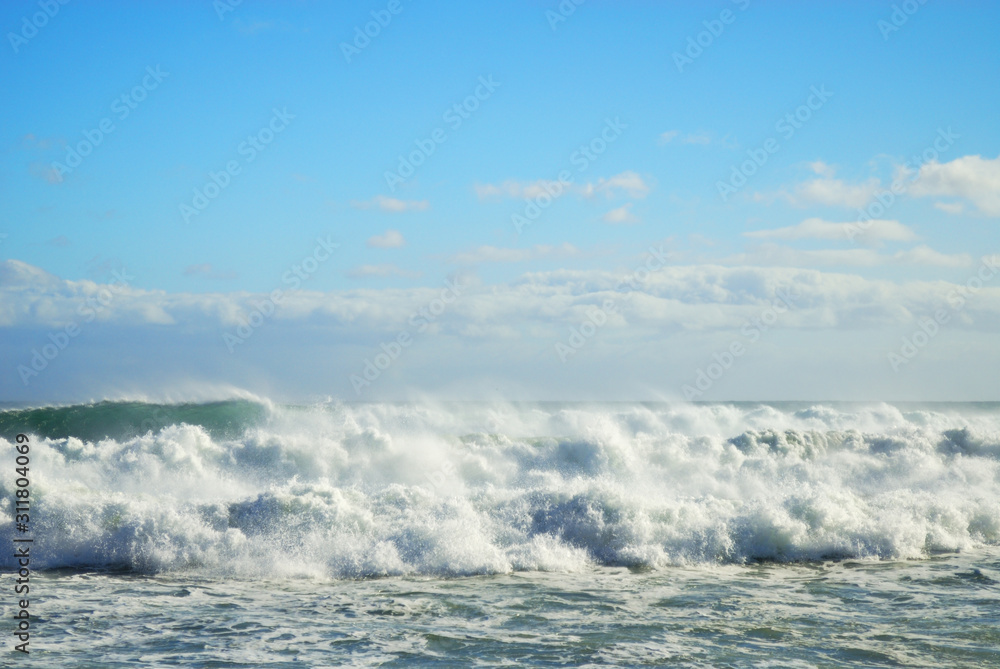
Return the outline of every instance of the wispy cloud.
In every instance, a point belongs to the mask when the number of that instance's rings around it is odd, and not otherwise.
[[[808,164],[808,166],[813,172],[822,177],[831,178],[835,175],[835,168],[821,160],[817,160]]]
[[[538,197],[547,194],[555,198],[570,192],[589,198],[599,194],[609,198],[618,197],[624,194],[634,198],[644,198],[652,189],[638,172],[626,171],[616,175],[577,185],[546,180],[526,181],[508,180],[498,184],[475,184],[474,189],[478,198],[482,200],[505,198],[521,199]]]
[[[850,183],[836,178],[822,177],[798,184],[790,191],[784,190],[774,194],[755,194],[754,199],[758,201],[772,201],[780,198],[797,207],[805,207],[815,205],[822,205],[849,208],[861,208],[870,202],[880,188],[880,180],[874,177],[862,183]]]
[[[395,198],[378,195],[370,200],[364,201],[352,201],[351,206],[358,209],[369,209],[376,208],[380,210],[395,213],[400,213],[408,211],[420,211],[427,210],[430,206],[428,200],[412,200],[406,201]]]
[[[758,192],[752,197],[755,201],[769,203],[778,200],[783,200],[796,207],[804,207],[819,205],[852,208],[861,208],[869,203],[881,187],[880,179],[873,177],[861,183],[851,183],[834,177],[835,168],[822,161],[818,160],[807,164],[809,169],[819,177],[770,193]]]
[[[937,209],[953,215],[958,215],[963,213],[965,209],[963,203],[959,202],[939,202],[934,202],[934,207]]]
[[[34,162],[29,165],[29,170],[31,175],[44,181],[50,184],[58,184],[63,182],[63,176],[58,170],[49,164],[38,162]]]
[[[626,171],[607,179],[601,178],[595,183],[589,183],[581,187],[581,191],[587,198],[597,194],[602,194],[610,198],[620,194],[623,192],[634,198],[644,198],[651,190],[649,186],[639,174],[633,171]]]
[[[475,265],[487,263],[517,263],[546,258],[568,257],[578,255],[580,250],[568,242],[558,246],[538,245],[526,249],[504,248],[489,246],[481,246],[474,250],[457,254],[448,259],[448,263],[463,265]]]
[[[478,198],[482,200],[504,198],[534,198],[545,193],[554,194],[567,192],[565,185],[557,181],[543,180],[538,180],[531,182],[525,182],[514,180],[507,180],[499,184],[475,184],[474,189]]]
[[[835,249],[805,250],[771,244],[766,244],[745,253],[732,256],[722,260],[725,265],[741,265],[781,266],[802,268],[821,267],[875,267],[901,265],[952,268],[968,267],[973,264],[973,258],[967,254],[943,254],[923,245],[889,254],[884,254],[872,249]]]
[[[861,233],[856,222],[831,222],[818,218],[809,218],[796,225],[774,229],[757,230],[743,233],[747,237],[761,239],[771,239],[794,240],[806,239],[829,240],[848,240],[856,237],[868,242],[891,241],[911,241],[917,238],[916,234],[908,227],[895,220],[869,220]]]
[[[603,221],[610,224],[626,224],[635,223],[640,220],[630,212],[633,203],[627,203],[624,205],[614,209],[606,213],[602,218]]]
[[[396,230],[391,229],[380,235],[376,235],[371,237],[367,240],[366,245],[371,248],[398,248],[404,246],[406,242],[402,234]]]
[[[28,149],[46,151],[58,147],[65,146],[65,140],[51,137],[40,138],[32,133],[27,133],[21,137],[21,148]]]

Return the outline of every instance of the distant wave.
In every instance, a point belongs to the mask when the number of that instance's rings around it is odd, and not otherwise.
[[[240,578],[264,576],[363,577],[402,574],[483,574],[523,570],[579,570],[595,564],[643,567],[837,558],[913,558],[1000,542],[1000,407],[994,405],[947,406],[706,404],[386,404],[279,406],[263,401],[239,400],[202,404],[156,404],[124,402],[0,411],[0,542],[13,539],[14,434],[31,434],[32,523],[36,538],[33,565],[46,567],[121,568],[147,573],[190,570]],[[0,564],[10,570],[14,562],[6,552]]]

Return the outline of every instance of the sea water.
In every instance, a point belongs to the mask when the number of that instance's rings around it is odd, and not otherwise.
[[[105,402],[81,406],[3,409],[0,413],[0,598],[6,667],[29,659],[16,651],[15,539],[31,535],[31,663],[54,667],[181,666],[228,667],[377,666],[1000,666],[1000,404],[643,404],[463,403],[278,405],[257,398],[204,404]],[[15,520],[15,434],[30,440],[31,532],[19,534]]]

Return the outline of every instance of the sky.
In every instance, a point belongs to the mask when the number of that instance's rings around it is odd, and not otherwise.
[[[986,2],[865,2],[518,0],[506,3],[168,1],[145,3],[18,0],[0,4],[0,78],[0,402],[68,402],[111,398],[210,399],[243,391],[282,400],[379,401],[417,398],[540,400],[1000,400],[1000,265],[1000,44],[995,35],[1000,5]]]

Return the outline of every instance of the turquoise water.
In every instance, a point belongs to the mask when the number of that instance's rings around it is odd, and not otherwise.
[[[47,667],[186,666],[196,667],[339,666],[1000,666],[1000,407],[993,404],[908,405],[878,404],[327,404],[287,406],[251,399],[207,404],[153,405],[136,402],[0,410],[0,543],[32,536],[31,663]],[[14,433],[30,436],[31,533],[17,533],[14,521]],[[7,620],[5,667],[28,659],[12,652],[15,604],[12,551],[2,551],[0,566],[0,619]]]

